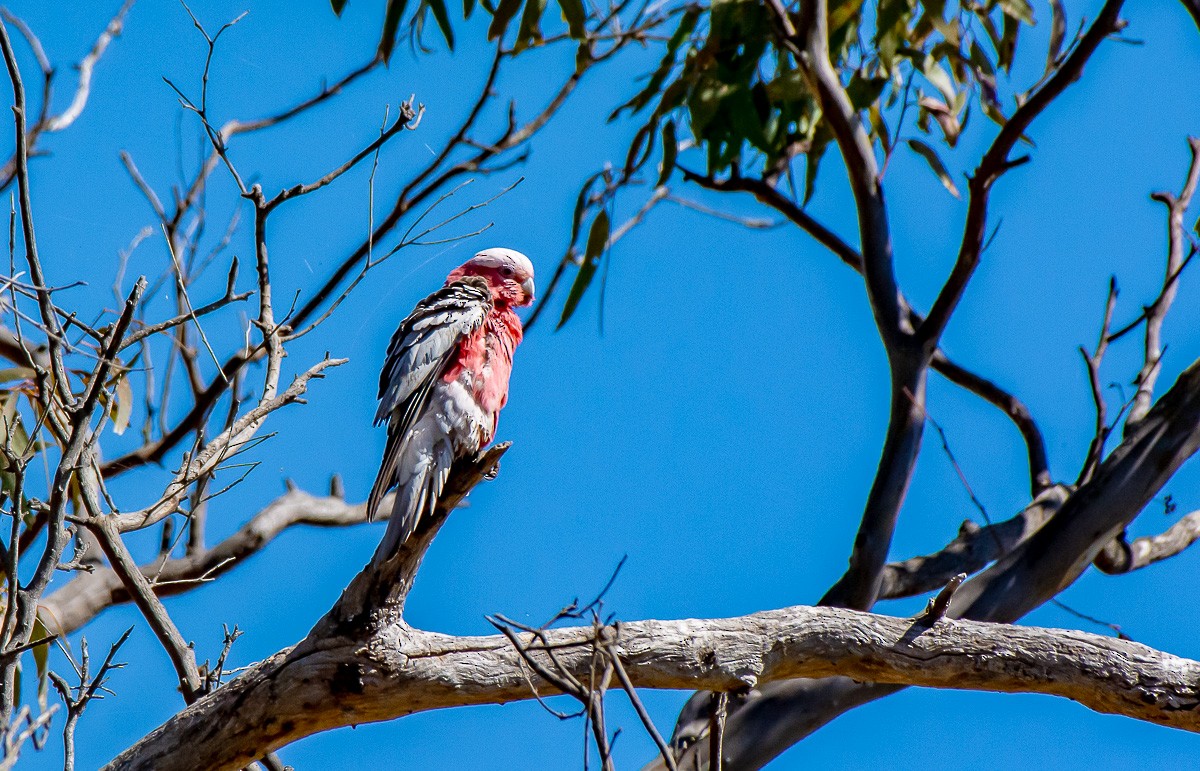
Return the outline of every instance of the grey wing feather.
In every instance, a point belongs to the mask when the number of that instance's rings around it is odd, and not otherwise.
[[[372,560],[377,564],[381,564],[392,558],[401,546],[416,529],[419,522],[432,514],[436,507],[453,463],[453,449],[448,439],[443,437],[435,441],[432,446],[408,447],[407,457],[414,462],[411,466],[411,475],[398,483],[387,530]]]
[[[380,469],[368,501],[368,518],[373,519],[384,495],[396,483],[395,472],[405,438],[428,402],[430,391],[451,361],[462,339],[481,326],[492,307],[490,292],[485,280],[469,277],[446,285],[420,302],[409,316],[402,321],[391,339],[379,383],[379,405],[375,418],[375,425],[388,420],[388,439]]]
[[[478,328],[492,309],[490,294],[483,279],[467,278],[444,287],[421,301],[409,316],[402,321],[391,339],[379,383],[379,405],[375,417],[376,426],[389,418],[396,409],[404,407],[440,375],[463,337]]]

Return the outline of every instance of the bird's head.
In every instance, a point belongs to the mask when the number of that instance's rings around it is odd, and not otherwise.
[[[527,306],[534,301],[534,270],[531,262],[524,254],[508,248],[491,248],[481,251],[468,261],[451,272],[447,279],[447,284],[467,276],[477,276],[487,281],[494,302],[517,307]]]

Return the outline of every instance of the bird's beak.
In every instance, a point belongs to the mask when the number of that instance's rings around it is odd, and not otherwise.
[[[533,278],[529,277],[521,283],[521,287],[531,302],[534,300],[535,286]]]

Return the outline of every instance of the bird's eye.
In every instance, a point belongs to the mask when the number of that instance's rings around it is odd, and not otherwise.
[[[511,277],[513,274],[513,270],[508,267],[502,267],[500,270],[501,275],[507,278]]]

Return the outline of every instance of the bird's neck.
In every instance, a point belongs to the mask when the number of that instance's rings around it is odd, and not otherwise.
[[[511,352],[523,340],[523,325],[513,309],[507,303],[500,301],[494,301],[493,311],[489,316],[487,321],[490,333],[505,338],[509,343],[509,357],[511,360]]]

